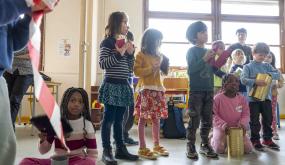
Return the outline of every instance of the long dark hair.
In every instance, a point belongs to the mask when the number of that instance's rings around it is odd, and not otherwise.
[[[60,107],[61,111],[61,116],[67,120],[68,121],[69,121],[68,116],[68,103],[71,97],[75,92],[79,92],[81,94],[83,103],[84,104],[82,112],[82,115],[84,119],[84,127],[83,129],[86,134],[87,132],[85,126],[85,120],[91,121],[90,111],[89,106],[89,101],[87,92],[82,88],[78,88],[70,87],[65,91],[63,96],[62,99]]]
[[[162,60],[160,67],[160,71],[161,70],[163,74],[167,75],[168,74],[169,66],[169,58],[166,56],[157,52],[157,50],[160,45],[161,44],[157,44],[160,43],[163,38],[163,37],[162,33],[158,30],[150,28],[151,29],[148,29],[144,32],[141,43],[141,52],[144,52],[142,53],[154,56],[161,56]]]
[[[109,17],[107,26],[105,28],[105,38],[110,37],[114,37],[115,35],[120,33],[121,29],[121,23],[122,23],[124,18],[127,18],[127,14],[123,12],[117,11],[118,12],[113,12]]]
[[[271,63],[272,67],[276,69],[276,58],[273,52],[270,51],[269,55],[270,53],[272,60],[272,62]]]
[[[145,30],[145,31],[142,38],[141,45],[141,52],[142,52],[149,55],[158,55],[157,52],[157,48],[161,45],[158,45],[158,42],[162,42],[160,41],[164,38],[163,37],[162,33],[159,30],[153,29],[150,28],[150,29]]]

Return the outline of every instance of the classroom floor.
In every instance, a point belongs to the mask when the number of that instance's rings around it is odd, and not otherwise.
[[[281,140],[275,141],[280,145],[281,149],[280,151],[275,151],[268,149],[264,152],[253,151],[253,153],[246,155],[240,159],[228,158],[227,155],[220,155],[218,160],[209,159],[200,155],[198,161],[193,161],[187,158],[185,154],[186,149],[185,145],[187,140],[181,140],[161,139],[161,144],[170,151],[170,157],[160,157],[155,161],[148,160],[142,159],[136,162],[121,161],[121,160],[118,161],[120,165],[169,165],[173,164],[178,165],[187,165],[185,164],[202,165],[206,164],[213,165],[227,165],[225,164],[237,165],[285,165],[285,119],[281,123],[281,129],[279,129],[279,135]],[[37,149],[37,136],[31,136],[31,127],[29,126],[18,125],[16,129],[17,143],[17,152],[16,165],[25,157],[31,157],[46,158],[52,155],[52,151],[44,155],[40,155]],[[100,131],[97,131],[96,134],[98,146],[99,154],[97,165],[105,165],[100,161],[102,149],[101,144]],[[148,126],[146,129],[146,141],[148,147],[152,147],[151,130]],[[130,133],[134,139],[138,139],[137,135],[136,126],[130,132]],[[131,153],[137,153],[138,146],[130,146],[128,148]],[[200,138],[197,138],[197,149],[199,149],[198,145],[200,144]]]

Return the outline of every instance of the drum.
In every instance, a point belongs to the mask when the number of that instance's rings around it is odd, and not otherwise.
[[[256,79],[257,80],[263,80],[268,84],[265,86],[254,86],[249,93],[249,96],[254,98],[255,99],[260,101],[264,101],[266,97],[268,94],[269,90],[271,86],[272,78],[269,74],[257,74]]]
[[[238,127],[231,127],[229,130],[229,135],[228,133],[227,138],[228,156],[231,157],[240,157],[244,155],[244,146],[243,129]]]

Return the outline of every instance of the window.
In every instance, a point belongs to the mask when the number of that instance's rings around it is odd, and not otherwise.
[[[246,44],[252,46],[257,42],[265,42],[269,45],[271,50],[276,56],[276,63],[284,72],[285,64],[283,55],[285,52],[285,48],[282,47],[284,41],[281,29],[284,29],[283,22],[284,2],[280,0],[223,0],[219,1],[215,0],[177,0],[174,4],[172,0],[145,0],[145,28],[149,27],[158,29],[162,32],[164,37],[162,43],[161,52],[170,57],[170,66],[186,66],[186,53],[190,46],[185,36],[186,30],[191,23],[198,20],[202,20],[208,27],[208,31],[209,37],[207,47],[209,47],[211,42],[215,40],[221,39],[228,45],[237,42],[237,37],[235,33],[237,29],[242,27],[247,29],[247,37]]]
[[[184,20],[166,19],[149,19],[149,25],[150,27],[158,29],[164,34],[163,39],[164,42],[184,42],[184,43],[188,42],[186,38],[186,31],[189,25],[195,21],[196,20]],[[211,35],[212,26],[210,21],[204,21],[208,28],[209,40],[213,40],[211,39],[212,33]]]
[[[163,34],[163,43],[161,49],[162,53],[167,55],[170,59],[170,65],[173,66],[185,66],[187,65],[185,56],[189,47],[188,40],[187,42],[186,35],[186,31],[189,25],[190,24],[194,22],[194,20],[186,20],[164,19],[149,19],[149,27],[155,28],[160,30]],[[212,27],[211,22],[207,21],[204,21],[208,28],[209,40],[209,41],[213,40],[211,39],[211,35]],[[176,60],[171,60],[174,59]]]
[[[149,11],[155,11],[174,12],[183,12],[188,13],[186,12],[197,13],[211,13],[211,0],[175,0],[175,2],[172,0],[149,0]]]
[[[251,0],[247,1],[243,0],[222,0],[221,7],[222,11],[220,12],[223,14],[242,15],[250,15],[269,16],[279,16],[279,5],[278,0]]]

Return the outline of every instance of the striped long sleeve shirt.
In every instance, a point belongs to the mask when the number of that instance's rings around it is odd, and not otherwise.
[[[70,149],[70,153],[68,153],[66,149],[63,146],[58,138],[54,137],[48,137],[46,141],[39,143],[39,150],[41,154],[45,154],[46,153],[50,150],[53,143],[54,141],[55,147],[55,155],[67,155],[71,157],[74,156],[85,156],[85,151],[86,149],[87,156],[95,158],[97,158],[98,153],[97,150],[97,146],[94,128],[91,122],[87,120],[85,120],[85,128],[87,132],[87,136],[86,134],[84,138],[84,129],[83,131],[84,124],[83,117],[80,118],[76,120],[69,120],[70,124],[73,129],[73,131],[70,136],[66,139],[66,144],[69,148]]]
[[[101,42],[100,49],[100,53],[99,62],[100,68],[104,70],[105,77],[111,78],[122,79],[127,79],[132,75],[134,62],[134,54],[129,54],[126,52],[122,57],[118,51],[117,53],[115,46],[116,41],[114,37],[109,37],[105,39]]]

